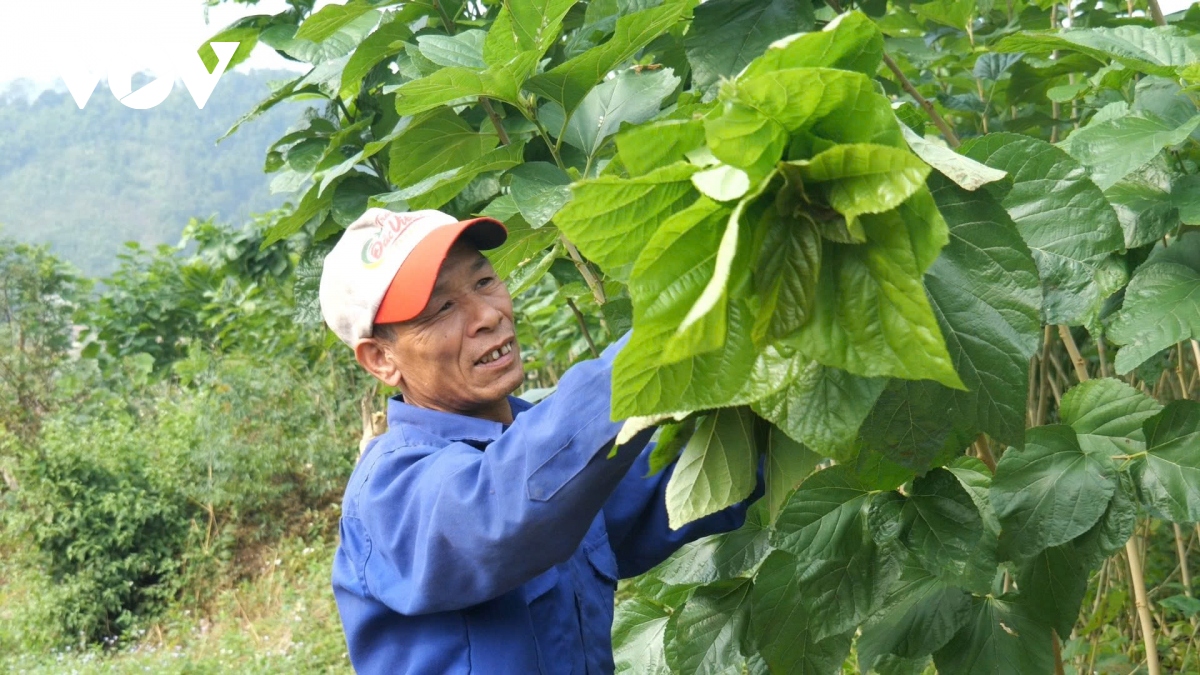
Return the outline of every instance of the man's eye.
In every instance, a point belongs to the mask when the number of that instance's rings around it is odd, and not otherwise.
[[[494,277],[486,277],[481,279],[478,283],[478,288],[483,288],[490,285],[494,281]]]
[[[442,305],[438,312],[443,313],[447,311],[452,307],[453,303],[452,301],[448,301]]]

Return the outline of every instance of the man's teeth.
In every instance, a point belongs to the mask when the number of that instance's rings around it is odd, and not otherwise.
[[[480,359],[479,363],[486,364],[491,362],[511,352],[512,348],[512,342],[504,344],[500,349],[495,350],[481,359]]]

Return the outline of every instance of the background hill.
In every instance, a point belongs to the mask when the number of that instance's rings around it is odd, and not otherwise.
[[[23,241],[50,244],[53,251],[91,276],[105,276],[116,267],[116,255],[126,240],[144,244],[175,243],[190,217],[214,217],[238,224],[251,214],[275,208],[291,195],[272,195],[262,165],[267,147],[296,119],[295,106],[281,106],[244,127],[219,145],[214,142],[243,114],[270,93],[269,83],[295,76],[282,70],[225,73],[204,110],[198,109],[181,84],[163,104],[151,110],[132,110],[119,103],[102,82],[83,111],[65,91],[46,91],[31,98],[27,89],[15,85],[0,94],[0,235]]]

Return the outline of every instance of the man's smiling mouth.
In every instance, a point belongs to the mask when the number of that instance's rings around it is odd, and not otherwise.
[[[476,362],[477,365],[486,365],[510,353],[513,347],[513,341],[510,340],[502,345],[499,349],[496,349],[487,354]]]

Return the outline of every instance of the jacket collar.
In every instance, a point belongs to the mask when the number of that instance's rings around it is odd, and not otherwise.
[[[409,426],[452,442],[465,441],[489,443],[498,439],[507,426],[494,421],[463,415],[421,408],[404,402],[401,396],[397,395],[388,400],[388,427],[400,427]],[[514,418],[534,405],[514,396],[508,397]]]

